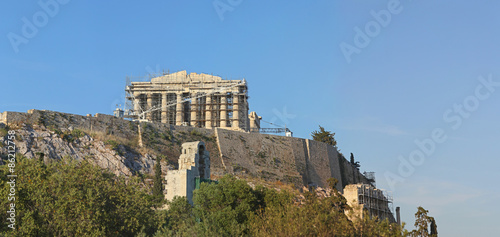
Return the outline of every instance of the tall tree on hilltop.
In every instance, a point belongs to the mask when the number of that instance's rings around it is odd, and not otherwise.
[[[415,215],[416,220],[414,225],[416,228],[415,230],[411,231],[410,236],[415,237],[437,237],[437,226],[433,217],[429,216],[428,215],[428,210],[425,210],[423,207],[419,206],[417,211]],[[429,235],[429,224],[430,226],[431,233]]]
[[[360,166],[359,161],[355,161],[355,159],[353,153],[351,153],[350,159],[350,163],[355,166],[355,167],[359,169]]]
[[[434,218],[433,217],[429,217],[431,221],[430,228],[430,236],[433,237],[437,237],[438,235],[437,229],[437,225]]]
[[[334,137],[335,133],[330,132],[332,131],[327,131],[321,126],[319,126],[319,131],[313,131],[311,134],[313,140],[325,143],[336,147],[337,143]]]

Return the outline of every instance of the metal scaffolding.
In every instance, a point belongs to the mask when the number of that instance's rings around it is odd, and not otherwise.
[[[363,205],[364,208],[369,212],[370,216],[377,216],[382,219],[393,217],[392,212],[393,214],[392,204],[393,202],[392,195],[388,192],[384,190],[374,188],[374,187],[368,184],[362,184],[358,186],[358,203]]]
[[[195,79],[190,78],[192,74],[186,75],[185,70],[177,73],[171,74],[169,72],[152,75],[150,74],[145,77],[126,77],[126,99],[127,101],[124,116],[135,120],[165,123],[175,125],[184,125],[209,128],[216,127],[229,127],[241,129],[247,131],[250,129],[248,114],[248,90],[246,80],[223,80],[219,77],[205,74],[194,74]],[[201,77],[206,77],[213,81],[197,80]],[[138,80],[138,82],[132,82],[133,79]],[[162,82],[157,82],[159,77]],[[167,78],[162,80],[161,76]]]

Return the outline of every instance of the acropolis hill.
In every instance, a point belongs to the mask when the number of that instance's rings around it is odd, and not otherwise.
[[[157,160],[162,160],[162,174],[164,178],[166,200],[171,200],[176,196],[185,196],[192,203],[193,192],[201,182],[209,182],[226,174],[232,174],[241,178],[268,182],[291,184],[296,188],[309,187],[328,187],[328,179],[332,177],[338,180],[336,188],[348,198],[351,206],[362,205],[370,214],[394,221],[390,205],[393,199],[381,190],[375,188],[373,174],[362,175],[355,161],[347,161],[335,146],[313,140],[293,137],[289,128],[261,128],[261,117],[255,112],[249,112],[247,80],[225,80],[217,76],[180,71],[175,73],[164,73],[147,81],[136,82],[127,80],[126,93],[127,104],[125,110],[116,109],[114,115],[98,114],[85,116],[42,110],[30,110],[26,113],[16,112],[0,112],[0,132],[5,132],[7,127],[16,130],[17,152],[29,158],[35,158],[50,162],[70,157],[77,160],[87,160],[118,175],[130,176],[134,175],[153,174],[152,168]],[[264,132],[286,133],[286,136],[269,135]],[[5,146],[0,148],[0,154],[7,154]],[[5,136],[0,141],[4,144]]]

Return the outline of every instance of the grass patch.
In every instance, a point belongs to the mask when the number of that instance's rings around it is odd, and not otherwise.
[[[119,147],[117,146],[121,144],[133,150],[138,148],[138,138],[137,136],[127,139],[113,135],[109,135],[104,132],[99,131],[95,131],[91,133],[87,133],[89,132],[85,130],[82,131],[86,133],[86,134],[90,134],[91,137],[96,140],[103,141],[105,145],[109,145],[113,148]]]
[[[163,140],[172,141],[173,137],[173,135],[171,131],[169,130],[168,130],[164,133],[160,133],[160,136]]]
[[[73,130],[69,132],[63,132],[57,129],[55,129],[54,132],[60,136],[63,140],[69,143],[73,143],[76,139],[83,137],[85,134],[86,133],[79,129],[73,129]]]
[[[49,130],[54,132],[55,133],[60,136],[63,135],[63,132],[57,128],[53,126],[49,126],[48,128]]]
[[[109,140],[104,141],[104,144],[108,146],[110,146],[111,149],[115,151],[121,156],[125,155],[124,154],[120,148],[119,146],[121,145],[125,147],[126,150],[130,150],[131,149],[127,146],[115,140],[113,140],[109,139]]]
[[[194,129],[192,130],[191,130],[190,134],[193,136],[203,136],[203,134]]]
[[[8,134],[8,130],[5,128],[0,128],[0,137],[3,137],[7,135]]]
[[[71,135],[76,138],[80,138],[84,136],[85,134],[82,130],[78,129],[73,129],[73,131],[71,131]]]
[[[110,149],[116,150],[120,144],[118,141],[109,139],[110,140],[106,140],[105,139],[104,144],[109,146],[112,148]]]

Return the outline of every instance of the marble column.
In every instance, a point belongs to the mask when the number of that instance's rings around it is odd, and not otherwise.
[[[134,106],[134,110],[135,114],[140,114],[141,112],[140,104],[140,100],[139,98],[141,94],[134,94],[134,102],[133,100]]]
[[[227,127],[227,99],[225,94],[224,94],[222,95],[221,96],[220,114],[220,127]]]
[[[233,113],[232,124],[232,128],[238,128],[240,127],[239,112],[239,95],[235,94],[233,94]]]
[[[212,128],[212,110],[211,112],[212,107],[212,103],[211,96],[209,95],[207,96],[206,97],[206,107],[205,128]]]
[[[167,100],[167,93],[165,92],[166,93],[162,93],[162,101],[161,118],[161,122],[163,123],[167,123],[167,110],[168,108],[166,106],[168,101]]]
[[[178,93],[177,96],[176,113],[176,123],[174,123],[178,126],[182,125],[183,119],[183,108],[182,97],[182,93]]]
[[[149,93],[147,95],[147,108],[143,109],[145,111],[150,109],[154,106],[152,105],[153,99],[152,101],[153,97],[153,94]],[[152,121],[152,114],[153,113],[149,112],[147,113],[146,114],[146,119],[150,121]]]
[[[191,118],[190,125],[193,127],[198,127],[198,104],[196,96],[196,94],[192,94],[191,97],[192,97],[191,104]]]

